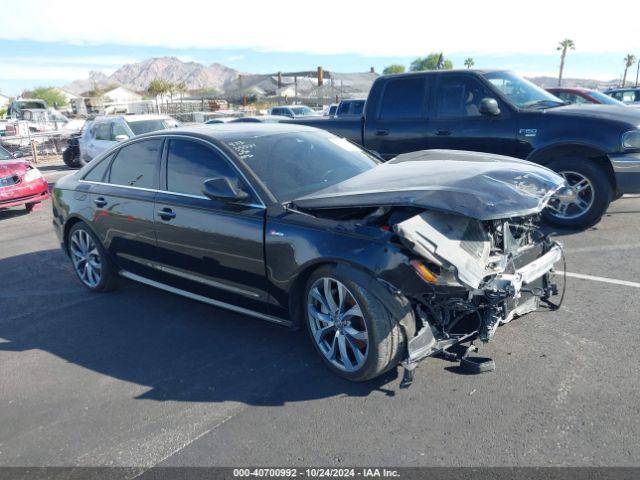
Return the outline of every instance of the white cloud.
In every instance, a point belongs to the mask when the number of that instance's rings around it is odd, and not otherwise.
[[[431,51],[482,53],[553,53],[558,41],[566,37],[573,38],[580,52],[640,51],[640,37],[637,33],[637,20],[633,14],[611,19],[601,8],[590,7],[582,3],[544,0],[525,2],[509,0],[462,0],[442,3],[411,0],[352,2],[342,0],[302,1],[297,0],[225,2],[184,0],[176,7],[175,2],[111,0],[103,22],[95,22],[85,0],[68,0],[61,4],[47,0],[23,0],[4,10],[0,38],[82,43],[107,43],[185,48],[252,48],[271,51],[320,53],[328,54],[347,53],[389,56],[416,56]],[[615,3],[616,12],[638,12],[637,0],[622,0]]]

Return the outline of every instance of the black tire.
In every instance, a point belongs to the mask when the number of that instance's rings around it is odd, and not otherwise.
[[[79,168],[82,166],[79,157],[79,155],[76,149],[68,148],[64,150],[62,157],[64,162],[68,167],[73,168]]]
[[[105,292],[113,290],[117,287],[117,270],[113,264],[106,251],[97,237],[86,224],[82,222],[78,222],[72,226],[68,233],[66,241],[67,247],[74,271],[82,284],[91,291],[100,292]],[[74,234],[79,231],[86,233],[93,241],[98,252],[100,267],[101,265],[100,279],[96,285],[90,285],[82,278],[74,261],[72,239]]]
[[[40,202],[34,202],[36,203],[31,202],[33,203],[26,203],[25,206],[27,212],[30,213],[34,210],[35,206]]]
[[[574,218],[563,218],[558,216],[549,208],[545,209],[543,213],[543,217],[546,222],[552,225],[567,228],[587,228],[597,223],[605,213],[612,199],[613,191],[612,184],[606,171],[594,161],[586,158],[582,158],[567,157],[555,160],[546,166],[559,173],[568,172],[575,172],[581,175],[589,181],[593,188],[593,201],[590,207],[582,214]]]
[[[319,268],[309,278],[305,289],[303,301],[306,327],[311,342],[327,367],[338,375],[352,381],[365,381],[377,377],[399,364],[407,356],[407,343],[405,331],[411,336],[415,330],[415,322],[412,309],[404,297],[396,297],[371,276],[357,269],[343,265],[327,265]],[[366,326],[368,342],[366,359],[361,367],[353,371],[346,371],[337,367],[329,361],[314,338],[311,318],[307,304],[311,288],[319,280],[325,278],[335,279],[346,287],[360,306]]]

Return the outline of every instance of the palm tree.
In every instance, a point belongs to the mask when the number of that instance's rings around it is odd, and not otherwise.
[[[468,69],[475,65],[474,59],[471,57],[469,57],[465,59],[464,64]]]
[[[569,39],[566,39],[558,43],[557,50],[561,52],[561,60],[560,65],[558,82],[558,86],[561,86],[562,79],[565,61],[566,55],[568,49],[575,50],[575,44],[573,40]]]
[[[179,92],[181,104],[183,100],[183,95],[188,91],[187,87],[186,82],[182,81],[175,85],[176,91]]]
[[[150,82],[146,92],[155,97],[157,112],[160,113],[160,110],[158,101],[158,97],[165,94],[169,89],[168,82],[160,78],[156,78]]]
[[[627,55],[624,60],[625,64],[625,68],[623,76],[622,85],[623,88],[625,86],[628,68],[635,64],[636,60],[636,59],[635,55],[631,54],[627,54]]]

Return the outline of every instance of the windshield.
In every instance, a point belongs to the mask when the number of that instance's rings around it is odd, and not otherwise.
[[[323,131],[311,132],[304,131],[272,134],[245,138],[227,142],[228,146],[248,165],[279,202],[287,202],[351,178],[378,165],[379,161],[359,147],[346,140]]]
[[[602,104],[608,104],[612,105],[627,106],[623,103],[601,92],[595,91],[588,91],[587,95]]]
[[[310,108],[306,106],[303,106],[299,107],[291,107],[291,110],[294,115],[299,116],[304,116],[313,115],[314,111]]]
[[[547,108],[564,105],[564,102],[548,92],[529,81],[510,72],[490,72],[482,75],[501,92],[511,103],[519,108]]]
[[[179,126],[179,122],[175,120],[167,118],[168,119],[155,119],[132,121],[127,121],[127,123],[135,135],[140,135],[142,134],[169,128],[174,128]]]
[[[45,101],[34,100],[32,101],[19,101],[18,100],[17,105],[19,109],[46,109],[47,107]]]
[[[0,145],[0,160],[9,160],[13,159],[10,153],[2,147]]]

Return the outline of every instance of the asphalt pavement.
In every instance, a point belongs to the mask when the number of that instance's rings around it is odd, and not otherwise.
[[[534,313],[500,328],[491,344],[481,345],[480,353],[496,360],[496,372],[467,376],[452,362],[430,358],[418,367],[414,384],[408,389],[399,388],[402,370],[395,370],[369,383],[355,384],[337,378],[324,367],[303,334],[126,281],[112,294],[94,294],[80,286],[52,231],[50,201],[31,215],[18,208],[0,213],[0,466],[132,466],[142,469],[156,466],[329,466],[567,466],[640,466],[639,339],[640,283],[640,198],[625,197],[612,205],[609,212],[596,227],[583,232],[560,232],[558,238],[565,244],[568,264],[567,295],[560,311]],[[62,166],[42,167],[51,183],[68,172]]]

